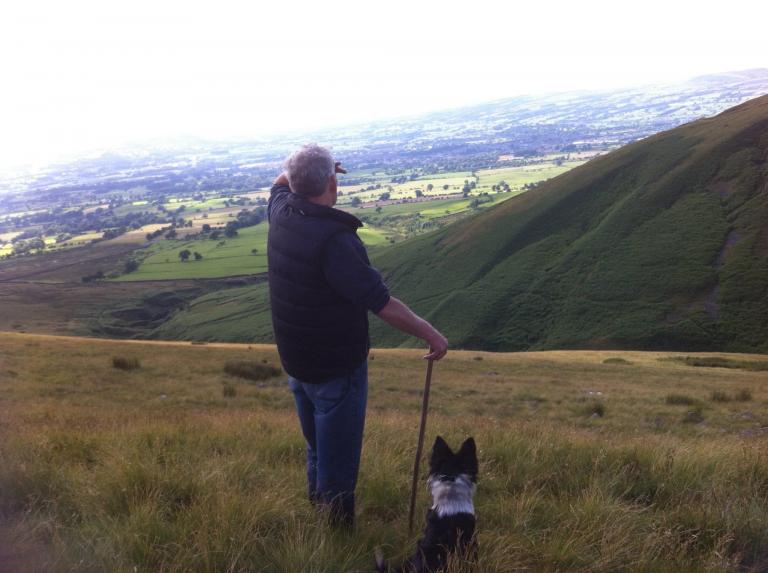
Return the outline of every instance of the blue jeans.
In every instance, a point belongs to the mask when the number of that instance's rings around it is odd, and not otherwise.
[[[351,525],[354,519],[354,493],[359,469],[367,399],[367,361],[364,361],[357,369],[348,375],[317,384],[308,383],[289,377],[288,383],[294,395],[302,432],[307,444],[307,468],[308,494],[311,502],[328,507],[333,522]]]

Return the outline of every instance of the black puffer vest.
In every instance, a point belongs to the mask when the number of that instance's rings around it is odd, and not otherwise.
[[[324,248],[329,239],[339,233],[354,233],[362,224],[356,217],[336,209],[311,203],[292,193],[288,193],[287,199],[271,211],[268,239],[268,270],[273,327],[280,357],[285,371],[291,376],[305,383],[320,383],[352,372],[366,359],[369,348],[367,309],[352,303],[335,292],[325,279],[323,272]]]

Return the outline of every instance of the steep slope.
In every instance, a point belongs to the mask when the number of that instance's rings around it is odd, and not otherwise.
[[[646,139],[592,161],[486,213],[381,253],[376,263],[383,270],[393,291],[442,328],[455,346],[499,350],[565,347],[616,347],[749,350],[768,351],[768,95],[746,103],[722,113]],[[382,344],[403,344],[404,339],[388,328],[375,327],[375,339]]]

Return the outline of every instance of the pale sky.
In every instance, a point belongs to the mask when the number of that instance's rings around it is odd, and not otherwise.
[[[523,94],[618,87],[679,81],[708,73],[768,66],[768,49],[764,44],[768,2],[743,0],[725,2],[655,1],[464,1],[274,1],[268,0],[197,2],[188,0],[66,1],[4,0],[0,9],[0,168],[25,162],[40,163],[94,149],[154,138],[189,135],[205,137],[248,137],[413,114]]]

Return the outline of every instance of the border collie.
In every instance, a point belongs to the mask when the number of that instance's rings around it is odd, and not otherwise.
[[[475,492],[478,469],[478,463],[474,439],[469,437],[455,454],[441,436],[437,436],[431,453],[429,474],[427,482],[433,498],[433,505],[427,513],[424,535],[418,542],[416,552],[399,568],[393,570],[388,567],[381,554],[377,550],[376,558],[377,572],[384,573],[391,571],[395,573],[435,573],[441,571],[448,563],[450,554],[458,554],[471,560],[475,559],[477,549],[474,537],[475,529],[475,520],[473,498]]]

